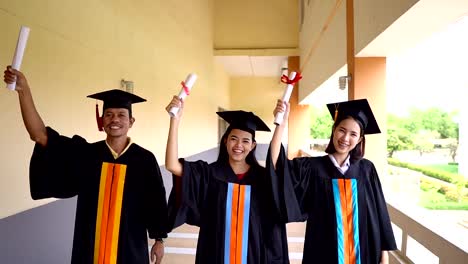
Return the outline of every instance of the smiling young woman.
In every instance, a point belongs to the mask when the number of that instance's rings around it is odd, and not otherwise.
[[[365,134],[381,133],[367,100],[363,99],[331,104],[327,105],[331,114],[335,119],[329,143],[326,150],[327,155],[320,157],[305,157],[288,160],[281,142],[284,125],[277,126],[270,147],[270,155],[267,159],[267,169],[270,175],[278,213],[285,222],[307,221],[303,258],[303,263],[377,263],[388,264],[388,250],[396,250],[395,241],[378,175],[372,162],[363,158],[365,146]],[[288,104],[279,100],[273,114],[284,111],[286,119],[290,110]]]

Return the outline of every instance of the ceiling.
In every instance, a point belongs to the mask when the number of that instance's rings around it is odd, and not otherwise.
[[[287,68],[287,56],[215,56],[216,61],[222,64],[224,68],[229,75],[233,77],[248,77],[246,76],[255,77],[272,77],[281,76],[282,69],[283,67]]]

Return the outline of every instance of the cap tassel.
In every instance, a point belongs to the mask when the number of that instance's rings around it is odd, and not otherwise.
[[[96,105],[96,110],[95,108],[96,113],[96,117],[98,128],[99,131],[103,131],[103,122],[102,118],[99,113],[99,108],[97,102]]]
[[[336,104],[335,109],[334,118],[334,122],[336,122],[338,115],[338,107]]]

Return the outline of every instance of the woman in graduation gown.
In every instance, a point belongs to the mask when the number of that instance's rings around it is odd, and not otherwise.
[[[160,170],[155,157],[151,152],[132,142],[127,133],[134,123],[130,105],[147,100],[132,94],[119,90],[111,90],[87,96],[104,101],[103,116],[97,116],[106,134],[106,139],[91,144],[77,134],[71,138],[61,135],[53,129],[45,126],[35,107],[29,86],[24,75],[8,66],[3,79],[8,83],[15,81],[20,103],[23,120],[31,139],[36,142],[30,164],[30,191],[33,199],[53,198],[68,198],[77,196],[77,202],[71,263],[81,264],[94,263],[149,263],[148,244],[148,236],[156,240],[151,250],[151,259],[156,259],[156,263],[160,263],[165,249],[160,239],[167,237],[167,203]]]
[[[329,144],[326,150],[328,155],[320,157],[304,157],[288,160],[281,142],[281,137],[286,121],[275,129],[267,159],[267,169],[271,177],[277,210],[284,222],[292,222],[307,221],[303,258],[303,263],[340,263],[349,264],[360,263],[367,264],[388,263],[388,250],[397,250],[386,204],[377,172],[372,162],[363,158],[365,145],[365,134],[381,133],[366,99],[328,104],[330,114],[334,114],[335,119]],[[289,105],[279,99],[274,114],[285,111],[285,120],[289,113]]]
[[[177,115],[171,117],[166,154],[166,167],[173,175],[174,184],[169,199],[169,220],[173,229],[185,223],[200,227],[196,256],[196,263],[203,264],[270,264],[289,263],[285,224],[277,221],[278,217],[275,212],[271,190],[268,186],[265,169],[259,165],[255,157],[255,131],[270,131],[265,123],[251,112],[237,111],[218,112],[219,116],[226,120],[230,125],[221,140],[218,160],[210,164],[201,160],[193,162],[178,158],[178,129],[183,109],[183,102],[175,96],[167,107],[168,112],[172,107],[180,107]]]

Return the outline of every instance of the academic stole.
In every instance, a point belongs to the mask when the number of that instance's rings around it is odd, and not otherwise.
[[[250,199],[251,200],[251,185],[241,185],[233,183],[228,183],[227,197],[226,202],[226,212],[225,235],[224,260],[224,264],[247,264],[248,243],[249,231]]]
[[[357,179],[332,179],[337,228],[338,254],[338,264],[361,264],[360,255],[359,233],[358,202]]]
[[[113,264],[117,262],[117,255],[119,236],[121,211],[124,185],[127,165],[103,162],[101,173],[98,204],[96,224],[95,239],[94,264]]]

